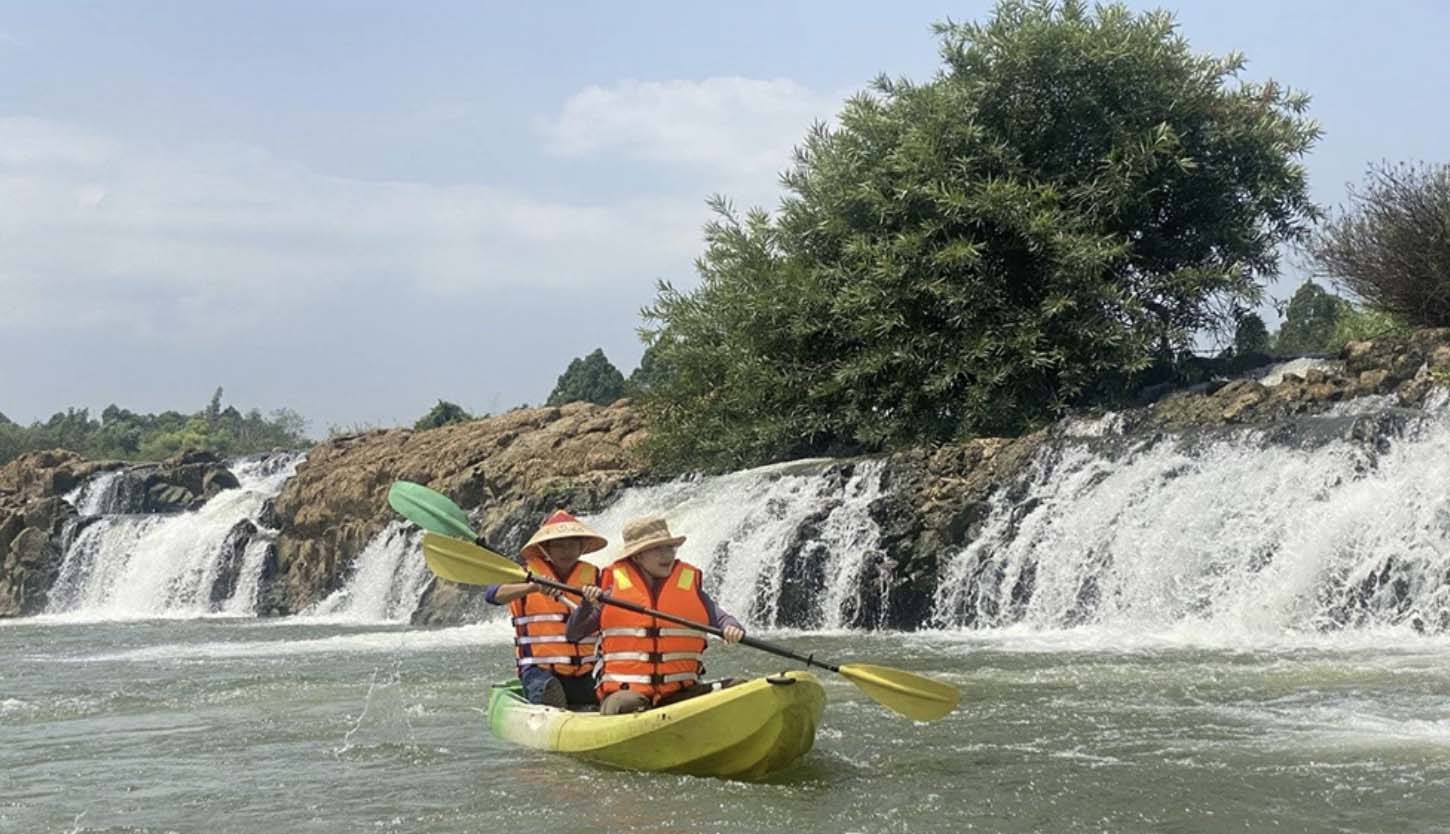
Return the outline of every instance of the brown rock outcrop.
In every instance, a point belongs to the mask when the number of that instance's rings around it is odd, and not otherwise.
[[[60,550],[60,539],[66,521],[75,515],[75,509],[60,497],[97,472],[122,466],[117,462],[92,462],[73,452],[53,450],[28,453],[0,468],[0,618],[36,614],[44,609],[50,587],[59,569],[63,554]]]
[[[609,406],[575,403],[559,407],[524,409],[484,419],[425,431],[390,429],[338,437],[316,446],[274,502],[275,518],[282,532],[277,541],[276,575],[265,596],[264,613],[300,612],[340,584],[350,561],[388,522],[400,518],[386,504],[386,491],[396,479],[418,482],[444,493],[473,514],[475,527],[497,550],[516,552],[542,516],[556,507],[567,506],[580,513],[600,510],[619,489],[639,479],[644,469],[633,453],[645,436],[641,419],[626,399]],[[414,619],[423,622],[453,621],[477,606],[471,591],[448,583],[434,582]]]

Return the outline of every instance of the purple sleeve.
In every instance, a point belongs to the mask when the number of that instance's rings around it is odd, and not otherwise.
[[[704,604],[709,616],[709,625],[722,629],[729,626],[735,626],[744,631],[743,625],[733,616],[719,607],[707,593],[702,588],[699,592],[699,596]]]
[[[501,605],[496,598],[497,593],[500,586],[498,583],[485,586],[484,597],[485,601],[492,605]]]
[[[587,601],[582,601],[571,613],[566,623],[565,639],[570,642],[577,642],[599,630],[600,614],[600,609]]]

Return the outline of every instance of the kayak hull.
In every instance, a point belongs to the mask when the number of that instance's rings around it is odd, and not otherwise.
[[[589,712],[573,712],[526,702],[516,682],[492,687],[488,713],[492,732],[500,738],[534,749],[557,752],[611,767],[741,779],[759,778],[784,768],[811,749],[825,702],[824,691],[815,677],[805,672],[790,672],[783,675],[756,679],[677,703],[633,714],[604,716]]]

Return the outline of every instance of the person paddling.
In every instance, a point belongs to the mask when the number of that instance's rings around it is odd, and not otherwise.
[[[489,585],[484,592],[487,603],[510,606],[515,633],[516,663],[526,698],[531,702],[561,708],[571,705],[592,705],[597,703],[592,676],[598,629],[579,631],[571,636],[566,635],[566,619],[577,604],[571,595],[529,582]],[[581,560],[581,555],[605,548],[607,541],[566,511],[558,510],[546,519],[522,550],[525,567],[533,574],[572,585],[592,585],[598,582],[598,568]]]
[[[602,714],[629,713],[691,697],[711,689],[698,681],[703,671],[702,656],[707,644],[703,633],[618,607],[595,605],[601,594],[721,628],[726,642],[736,643],[746,634],[738,620],[718,607],[703,589],[703,574],[698,568],[675,557],[685,538],[672,536],[665,520],[656,516],[633,519],[624,527],[621,557],[604,569],[601,582],[582,587],[584,600],[567,620],[566,639],[577,640],[598,632],[600,644],[597,694]]]

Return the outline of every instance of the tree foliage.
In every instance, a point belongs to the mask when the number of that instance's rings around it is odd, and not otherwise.
[[[0,422],[0,465],[32,450],[60,448],[75,451],[95,459],[163,459],[187,448],[206,449],[222,455],[243,455],[280,448],[297,449],[312,445],[305,435],[306,421],[295,412],[280,408],[267,417],[255,408],[244,414],[232,406],[222,407],[220,388],[207,407],[191,415],[168,411],[157,414],[139,414],[110,404],[97,419],[86,408],[71,408],[25,427]]]
[[[1320,229],[1309,249],[1322,274],[1334,279],[1366,305],[1416,327],[1450,327],[1450,165],[1427,166],[1381,164],[1370,167],[1363,188],[1351,189],[1349,204]]]
[[[1277,335],[1275,351],[1282,355],[1336,352],[1342,345],[1336,342],[1337,324],[1345,306],[1344,300],[1330,293],[1313,281],[1306,281],[1294,294],[1287,305],[1284,322]]]
[[[1257,313],[1247,313],[1241,317],[1236,327],[1234,343],[1234,354],[1239,357],[1258,356],[1267,356],[1272,351],[1272,339],[1264,321]]]
[[[434,407],[414,424],[413,428],[418,431],[436,428],[451,424],[471,421],[475,418],[459,405],[440,399]]]
[[[726,468],[803,454],[882,447],[975,434],[1019,433],[1143,370],[1154,358],[1186,346],[1201,327],[1230,327],[1277,268],[1277,244],[1302,237],[1315,213],[1298,160],[1319,134],[1304,114],[1308,98],[1278,85],[1237,82],[1244,58],[1194,55],[1166,12],[1135,14],[1124,8],[1003,2],[986,24],[940,24],[942,71],[927,84],[883,78],[845,104],[835,128],[812,127],[782,180],[787,193],[775,217],[758,210],[739,215],[717,197],[694,291],[661,284],[642,331],[670,372],[654,382],[647,400],[657,463],[682,468]]]
[[[601,349],[597,349],[584,357],[573,359],[565,371],[557,380],[556,385],[545,404],[554,406],[577,401],[586,401],[605,406],[626,395],[626,382],[622,374],[607,358]]]

